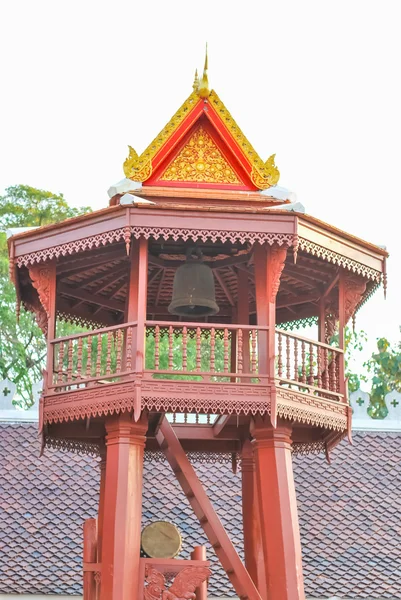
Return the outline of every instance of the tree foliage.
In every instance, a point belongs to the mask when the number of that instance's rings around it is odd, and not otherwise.
[[[35,227],[61,221],[90,211],[90,207],[73,208],[68,205],[62,194],[57,194],[23,185],[18,185],[7,188],[4,195],[0,197],[0,359],[0,379],[8,379],[17,384],[17,395],[27,407],[32,403],[32,384],[41,380],[46,354],[46,343],[42,332],[36,324],[34,315],[21,308],[19,324],[16,319],[16,296],[14,287],[8,277],[8,252],[5,230],[16,227]],[[60,335],[69,335],[71,327],[64,323],[61,327]]]

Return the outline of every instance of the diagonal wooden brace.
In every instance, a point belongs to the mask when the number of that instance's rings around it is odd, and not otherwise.
[[[262,600],[249,574],[237,553],[193,468],[168,420],[164,417],[156,436],[158,442],[169,463],[172,468],[208,539],[215,551],[237,594],[241,600]]]

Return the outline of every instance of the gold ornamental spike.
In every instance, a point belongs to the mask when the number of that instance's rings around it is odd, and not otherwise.
[[[138,159],[138,155],[136,151],[130,146],[128,146],[129,150],[129,155],[125,161],[123,165],[124,174],[129,179],[132,175],[132,170],[134,166]]]
[[[206,46],[206,53],[205,58],[204,69],[202,77],[200,81],[198,89],[198,93],[201,98],[208,98],[210,94],[210,90],[209,87],[207,69],[208,71],[208,58],[207,43]]]
[[[194,91],[197,91],[199,87],[199,82],[198,71],[196,68],[195,74],[193,86]]]

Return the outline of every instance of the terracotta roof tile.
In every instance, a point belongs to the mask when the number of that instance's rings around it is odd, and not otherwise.
[[[310,597],[339,596],[353,598],[374,597],[400,599],[401,557],[401,435],[394,433],[361,433],[354,433],[354,446],[340,445],[333,453],[334,462],[329,467],[322,456],[295,457],[294,466],[302,538],[306,594]],[[0,423],[0,551],[5,558],[0,563],[0,593],[80,594],[81,588],[82,548],[82,521],[97,514],[98,470],[94,458],[50,451],[39,460],[36,425],[26,423],[12,424]],[[170,519],[179,526],[183,537],[182,557],[187,557],[192,547],[207,541],[176,481],[171,479],[168,465],[162,461],[145,464],[143,524],[158,518]],[[212,465],[196,465],[196,469],[235,545],[242,554],[240,476],[233,476],[229,465],[216,464]],[[214,555],[209,547],[208,555],[214,562],[210,591],[212,595],[234,595],[227,578],[215,562]]]

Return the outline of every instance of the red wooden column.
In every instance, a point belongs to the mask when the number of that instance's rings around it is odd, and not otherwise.
[[[137,324],[133,331],[131,349],[127,348],[127,351],[131,350],[131,357],[129,361],[133,370],[137,373],[135,381],[135,392],[134,415],[135,420],[139,420],[141,413],[141,381],[145,364],[145,327],[147,303],[148,252],[148,242],[144,237],[133,241],[130,258],[131,259],[128,292],[127,311],[127,322],[136,322]]]
[[[301,547],[295,488],[293,476],[291,452],[291,426],[286,422],[279,419],[275,429],[260,417],[256,417],[252,433],[254,437],[254,448],[261,527],[265,559],[266,579],[269,600],[304,600]]]
[[[346,317],[345,294],[345,284],[346,272],[341,268],[338,288],[339,290],[339,297],[338,301],[339,309],[339,347],[345,351],[345,335]],[[343,354],[339,360],[338,378],[339,382],[339,392],[345,395],[346,394],[345,381],[345,357]]]
[[[255,286],[256,297],[257,324],[261,326],[268,326],[270,330],[266,333],[259,331],[258,338],[259,366],[259,372],[261,375],[266,374],[271,384],[271,422],[275,426],[277,417],[276,412],[276,397],[274,381],[275,375],[275,337],[276,315],[276,298],[280,283],[281,274],[284,267],[287,252],[287,248],[282,246],[262,246],[256,243],[254,253]]]
[[[237,278],[238,284],[238,295],[237,318],[238,325],[239,324],[249,325],[249,277],[248,272],[241,269],[238,272]],[[243,333],[242,353],[243,373],[250,373],[250,335],[249,330],[244,330]],[[249,381],[243,380],[247,382]]]
[[[257,485],[253,450],[251,442],[248,439],[244,444],[242,450],[241,470],[242,478],[242,504],[244,547],[245,565],[253,581],[261,596],[262,600],[267,600],[268,596],[267,593],[266,576],[263,545],[262,541],[257,490]]]
[[[104,515],[104,501],[105,497],[106,475],[106,448],[102,446],[100,453],[100,476],[99,499],[98,513],[97,536],[97,561],[101,564],[102,550],[103,529]]]
[[[102,543],[101,588],[100,600],[132,600],[136,598],[138,589],[142,501],[142,480],[145,437],[147,423],[143,416],[136,424],[128,412],[106,418],[106,438],[107,452]]]

